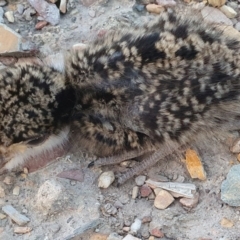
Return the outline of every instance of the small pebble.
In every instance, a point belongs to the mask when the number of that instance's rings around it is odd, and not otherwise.
[[[70,180],[70,184],[73,186],[77,185],[76,184],[76,181],[72,180],[71,182]]]
[[[179,175],[175,181],[181,183],[183,183],[185,179],[183,176]]]
[[[124,228],[123,226],[123,231],[125,232],[129,232],[130,228],[130,227],[125,226]]]
[[[151,13],[159,14],[164,11],[164,7],[161,6],[156,4],[149,4],[146,6],[146,10]]]
[[[211,6],[215,7],[219,7],[223,6],[226,2],[228,0],[207,0],[207,1]]]
[[[17,10],[20,15],[22,15],[24,11],[24,6],[21,4],[17,4]]]
[[[164,190],[161,190],[156,197],[154,202],[154,206],[159,209],[166,209],[174,200],[173,196],[168,192]]]
[[[159,228],[155,228],[151,230],[150,233],[151,235],[159,238],[163,238],[164,237],[164,233],[161,232]]]
[[[240,179],[240,164],[232,166],[227,176],[226,180],[223,181],[221,187],[221,200],[231,206],[237,207],[240,206],[240,183],[239,185]]]
[[[141,185],[140,192],[141,197],[148,197],[152,192],[151,188],[146,184],[145,183],[142,187]]]
[[[131,233],[135,234],[140,230],[141,226],[142,223],[140,219],[136,218],[132,224],[130,228]]]
[[[28,227],[14,227],[14,233],[23,234],[27,233],[32,231],[32,228]]]
[[[5,214],[0,213],[0,220],[1,220],[7,217]]]
[[[90,238],[89,240],[107,240],[107,236],[108,237],[106,234],[100,233],[93,233]]]
[[[98,187],[103,188],[108,188],[115,179],[115,175],[114,175],[113,171],[107,171],[109,172],[105,172],[101,174],[98,180]]]
[[[1,0],[0,3],[0,7],[3,7],[7,5],[7,2],[5,0]]]
[[[137,186],[141,186],[145,183],[146,179],[146,176],[142,175],[139,175],[141,176],[137,176],[135,179],[135,184],[136,182]]]
[[[110,234],[107,238],[107,240],[122,240],[122,236],[118,235],[118,234],[114,232]]]
[[[14,23],[14,18],[13,11],[6,11],[8,12],[4,12],[6,13],[4,14],[7,19],[10,23]]]
[[[88,13],[90,17],[94,18],[96,15],[96,11],[92,10],[89,10]]]
[[[224,5],[221,7],[220,8],[220,9],[227,17],[231,19],[231,18],[235,18],[237,16],[237,12],[232,8],[230,6]]]
[[[2,207],[2,211],[8,215],[11,219],[19,225],[21,226],[24,225],[30,221],[30,219],[26,217],[27,216],[21,214],[14,208],[12,207],[14,206],[8,205],[4,205],[6,206]]]
[[[20,192],[20,187],[19,186],[15,186],[13,189],[13,195],[18,196]]]
[[[36,12],[33,8],[32,8],[31,7],[27,8],[23,13],[23,18],[24,16],[25,20],[30,21],[32,20],[32,16],[37,13]]]
[[[143,223],[148,223],[152,221],[152,217],[150,216],[146,216],[142,218],[142,223],[145,224]]]
[[[66,13],[67,9],[67,0],[61,0],[60,4],[59,9],[61,13]]]
[[[155,199],[155,195],[152,191],[151,193],[148,197],[149,200],[154,200]]]
[[[6,176],[4,180],[3,181],[4,183],[8,185],[12,185],[14,181],[13,177],[9,176]]]
[[[202,162],[197,152],[191,149],[187,149],[186,154],[186,163],[187,169],[189,173],[192,178],[197,178],[201,180],[206,180],[206,173],[203,166]]]
[[[176,2],[173,0],[156,0],[157,4],[163,6],[168,7],[172,7],[176,5]]]
[[[23,173],[20,174],[22,175],[20,175],[22,179],[26,179],[27,178],[27,174]]]
[[[142,240],[139,238],[137,238],[133,236],[130,234],[129,234],[122,239],[123,240]]]
[[[0,23],[4,23],[3,14],[4,16],[4,11],[2,7],[0,7]]]
[[[138,186],[134,186],[132,192],[132,199],[136,199],[138,195],[139,191],[139,187]]]
[[[223,218],[221,221],[221,226],[225,228],[232,228],[234,225],[234,223],[230,220],[226,218]]]
[[[116,200],[115,204],[114,202],[114,207],[119,208],[117,209],[122,208],[123,208],[123,204],[118,200]]]
[[[240,138],[236,139],[233,143],[232,147],[230,149],[231,152],[234,153],[240,153],[240,139],[238,139]],[[237,23],[238,24],[239,23],[239,31],[240,29],[240,22]]]
[[[28,168],[24,167],[23,172],[26,174],[30,173],[29,172]]]
[[[37,30],[40,30],[45,27],[48,23],[47,21],[39,21],[35,26],[36,31]]]
[[[196,207],[197,203],[198,205],[199,197],[199,193],[195,193],[194,196],[194,198],[182,198],[180,199],[180,203],[184,206],[188,208],[192,208]]]
[[[237,22],[235,26],[235,27],[240,33],[240,22]]]
[[[154,191],[155,195],[159,195],[157,194],[163,189],[159,188],[154,188]]]
[[[148,240],[155,240],[155,237],[154,236],[150,236]]]

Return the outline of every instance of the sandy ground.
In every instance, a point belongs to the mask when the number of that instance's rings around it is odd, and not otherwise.
[[[200,181],[191,179],[181,158],[177,157],[161,162],[142,174],[158,180],[164,176],[172,182],[181,177],[187,183],[194,183],[200,195],[199,202],[196,207],[186,211],[177,199],[169,208],[160,211],[154,207],[153,200],[143,198],[131,199],[132,189],[136,185],[133,178],[119,188],[113,185],[107,189],[102,190],[97,187],[97,179],[102,170],[111,169],[111,167],[91,169],[86,168],[91,159],[85,159],[81,153],[74,155],[70,153],[66,156],[58,159],[51,165],[34,173],[28,174],[26,178],[20,175],[10,174],[14,179],[13,184],[8,185],[1,183],[6,175],[0,176],[1,185],[5,190],[6,197],[0,200],[1,207],[10,203],[20,212],[27,216],[30,220],[27,226],[32,228],[32,232],[21,235],[13,232],[16,224],[8,218],[0,220],[1,233],[0,239],[30,239],[55,239],[59,240],[76,239],[89,239],[94,231],[107,234],[114,232],[124,236],[123,227],[131,225],[135,218],[151,217],[150,223],[143,224],[137,236],[141,239],[149,239],[149,230],[157,226],[165,235],[163,239],[186,240],[208,240],[235,240],[240,239],[240,207],[229,207],[221,201],[220,194],[221,183],[225,178],[232,164],[237,164],[236,156],[230,154],[227,144],[221,144],[215,139],[210,139],[204,144],[200,144],[198,148],[207,174],[207,181]],[[136,13],[132,8],[134,1],[119,1],[113,0],[97,2],[89,7],[84,6],[78,1],[71,1],[73,7],[65,15],[61,15],[60,25],[54,26],[48,26],[39,31],[35,30],[36,18],[28,22],[17,21],[12,24],[6,24],[11,28],[19,31],[21,35],[32,41],[40,51],[40,58],[71,48],[76,43],[87,43],[96,37],[98,33],[113,26],[120,27],[125,24],[132,24],[141,21],[140,15],[149,15],[145,13]],[[80,169],[84,176],[84,181],[80,182],[57,177],[58,173],[73,169]],[[108,216],[101,211],[107,203],[116,208],[117,212]],[[224,217],[235,223],[231,228],[224,228],[220,223]],[[39,188],[48,184],[46,195],[42,194],[40,203],[39,196]],[[56,189],[60,190],[54,195],[56,198],[51,206],[48,205],[50,196]],[[20,186],[20,193],[17,197],[11,193],[15,186]],[[89,11],[94,11],[96,16],[90,17],[94,13]],[[25,1],[17,1],[21,4]],[[47,198],[47,203],[43,201]]]

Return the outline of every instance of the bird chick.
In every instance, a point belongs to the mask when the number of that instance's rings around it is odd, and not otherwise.
[[[19,66],[5,70],[0,73],[0,154],[0,167],[3,167],[2,170],[11,170],[18,166],[22,166],[26,161],[30,159],[34,160],[36,156],[48,157],[51,152],[53,157],[57,157],[53,153],[55,148],[67,145],[67,137],[69,130],[68,126],[72,110],[76,102],[75,92],[71,86],[67,84],[62,74],[49,67],[45,67],[36,65],[26,65],[24,66]]]
[[[239,100],[240,94],[239,88],[240,70],[240,41],[234,38],[226,36],[218,28],[205,23],[201,19],[187,16],[187,18],[178,16],[175,12],[171,11],[162,14],[153,21],[131,31],[125,30],[117,31],[95,41],[84,50],[72,52],[66,60],[65,76],[76,89],[80,111],[73,116],[72,127],[79,129],[78,141],[86,150],[102,157],[91,165],[101,165],[112,164],[148,153],[146,158],[134,168],[119,177],[118,182],[122,183],[134,175],[139,173],[170,154],[179,150],[182,146],[192,142],[197,136],[212,137],[212,132],[217,129],[226,130],[230,129],[239,122],[240,110]]]
[[[23,158],[16,158],[23,153],[28,153],[31,160],[34,154],[40,154],[47,145],[42,144],[39,151],[30,146],[32,137],[34,142],[40,135],[40,140],[48,136],[52,137],[50,148],[68,141],[76,142],[83,150],[91,152],[100,158],[91,165],[102,165],[113,164],[136,157],[145,156],[142,162],[118,178],[118,182],[122,183],[134,175],[139,173],[169,155],[201,136],[205,138],[211,137],[214,129],[228,130],[239,125],[240,108],[239,101],[240,91],[239,87],[240,67],[240,42],[232,37],[227,37],[216,27],[204,23],[198,18],[191,17],[183,18],[172,11],[162,14],[153,21],[134,29],[117,31],[97,40],[81,51],[74,51],[66,56],[64,73],[58,72],[49,67],[29,66],[15,68],[8,70],[0,76],[1,124],[0,132],[1,148],[1,163],[8,169],[23,163]]]

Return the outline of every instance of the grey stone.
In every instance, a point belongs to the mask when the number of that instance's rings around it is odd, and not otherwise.
[[[48,22],[53,25],[57,25],[59,23],[60,19],[60,14],[59,10],[55,4],[52,4],[42,0],[28,0],[28,1],[31,5],[40,15],[40,16],[44,18],[44,20]]]
[[[22,15],[24,10],[24,6],[21,4],[17,4],[17,10],[20,15]]]
[[[4,11],[2,7],[0,7],[0,23],[4,23],[3,14],[4,16]]]
[[[237,22],[235,26],[236,30],[240,31],[240,22]]]
[[[3,0],[1,1],[0,2],[0,7],[6,6],[7,4],[8,3],[4,0]]]
[[[14,208],[10,205],[5,205],[7,206],[2,207],[2,211],[5,213],[19,225],[21,226],[24,225],[30,221],[30,219],[25,216],[21,214]]]
[[[118,234],[114,232],[112,233],[108,236],[107,240],[122,240],[123,239],[122,236],[118,235]]]
[[[221,191],[221,199],[226,203],[231,206],[240,206],[240,164],[232,167],[229,172],[226,180],[222,182]]]
[[[135,179],[135,184],[136,182],[137,186],[141,186],[145,183],[146,177],[147,176],[141,175],[139,177],[138,175]]]

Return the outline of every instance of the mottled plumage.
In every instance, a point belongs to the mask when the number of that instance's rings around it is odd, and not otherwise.
[[[120,183],[170,154],[194,139],[200,134],[209,134],[214,129],[221,128],[230,129],[232,124],[238,123],[240,112],[239,98],[240,94],[239,84],[240,68],[240,42],[236,39],[225,36],[218,28],[204,23],[199,18],[179,17],[173,12],[162,14],[153,21],[135,29],[117,31],[93,42],[85,49],[67,54],[65,61],[65,72],[62,74],[46,67],[41,69],[29,66],[8,71],[0,77],[1,81],[1,119],[9,119],[1,122],[1,141],[4,146],[42,134],[53,134],[68,125],[73,133],[70,138],[75,140],[81,148],[101,157],[95,164],[110,164],[118,162],[148,153],[150,154],[138,166],[118,179]],[[9,80],[14,85],[23,85],[23,95],[28,96],[26,105],[20,93],[10,90],[10,98],[6,94],[6,85]],[[13,121],[14,114],[3,108],[13,98],[21,114]],[[39,94],[43,96],[44,101],[34,100]]]

